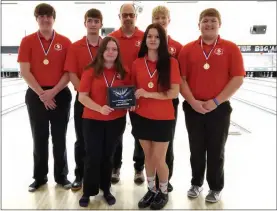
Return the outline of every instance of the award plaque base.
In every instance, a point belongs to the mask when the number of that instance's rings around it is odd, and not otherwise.
[[[127,109],[131,107],[136,105],[135,90],[135,86],[121,86],[117,87],[109,87],[107,91],[108,102],[107,103],[111,108],[118,109]]]

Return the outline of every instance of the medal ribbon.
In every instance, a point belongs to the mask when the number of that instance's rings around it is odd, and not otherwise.
[[[114,81],[116,76],[116,72],[114,75],[110,85],[109,86],[108,81],[106,77],[104,71],[103,74],[107,87],[112,87]]]
[[[147,64],[146,58],[144,57],[145,64],[150,77],[152,79],[155,74],[157,70],[156,68],[155,70],[151,75],[149,68]]]
[[[203,47],[203,41],[201,37],[201,48],[206,59],[206,62],[210,56],[211,53],[215,47],[217,43],[218,39],[218,37],[213,47],[208,54],[207,56],[206,54]]]
[[[48,49],[47,48],[47,52],[43,45],[39,35],[39,32],[37,32],[37,35],[41,45],[44,52],[45,56],[47,56],[50,50],[55,37],[55,31],[53,31],[53,33],[52,40]]]
[[[93,56],[91,50],[89,46],[88,40],[86,37],[86,42],[88,50],[89,53],[92,61],[93,61]],[[100,36],[98,39],[98,45],[99,47],[100,40]]]

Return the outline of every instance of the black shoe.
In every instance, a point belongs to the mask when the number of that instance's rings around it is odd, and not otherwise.
[[[158,192],[158,193],[155,197],[153,201],[150,206],[150,209],[154,210],[158,210],[164,208],[165,204],[166,205],[168,201],[168,194],[165,194],[161,192]]]
[[[116,202],[116,200],[114,196],[109,192],[105,193],[104,192],[104,197],[106,201],[109,205],[114,205]]]
[[[62,180],[57,182],[57,184],[61,185],[63,188],[67,190],[70,189],[72,185],[71,182],[66,179],[64,179]]]
[[[172,187],[171,183],[168,182],[168,192],[172,192],[173,190],[173,185]]]
[[[44,180],[40,181],[36,180],[29,186],[28,190],[29,192],[33,192],[37,190],[38,188],[47,183],[47,180]]]
[[[89,203],[89,196],[87,196],[83,195],[79,201],[79,205],[82,207],[87,207]]]
[[[138,205],[139,208],[145,208],[149,206],[150,206],[150,205],[153,201],[155,197],[156,193],[150,190],[148,190],[148,191],[139,202]]]
[[[82,180],[81,179],[76,177],[76,178],[72,184],[71,189],[71,190],[76,191],[80,190],[82,187]]]
[[[120,179],[120,169],[113,169],[111,179],[111,183],[114,184],[118,183]]]

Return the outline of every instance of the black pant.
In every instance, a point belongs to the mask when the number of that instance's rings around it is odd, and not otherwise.
[[[111,179],[113,164],[113,157],[115,150],[119,137],[123,135],[126,125],[126,115],[124,117],[109,121],[103,121],[88,119],[83,119],[83,130],[85,146],[86,153],[85,162],[85,166],[83,186],[83,191],[86,196],[94,196],[98,194],[100,188],[105,192],[109,191],[111,184]]]
[[[68,173],[68,169],[66,147],[66,135],[70,112],[70,103],[72,99],[70,90],[66,87],[55,96],[56,103],[57,107],[53,110],[46,110],[44,104],[40,101],[39,96],[31,89],[29,87],[26,93],[25,100],[27,106],[33,139],[34,174],[33,177],[36,180],[40,181],[47,180],[48,168],[48,150],[49,128],[49,120],[51,124],[51,133],[53,146],[54,166],[54,177],[56,182],[59,182],[66,178]],[[43,87],[43,89],[49,89],[52,87]]]
[[[123,145],[123,134],[117,139],[117,143],[114,155],[113,162],[113,168],[116,169],[120,169],[122,165],[122,161]]]
[[[230,117],[232,110],[231,106],[229,101],[225,102],[220,105],[213,111],[204,115],[197,112],[193,110],[189,104],[185,101],[183,104],[183,108],[185,115],[186,126],[188,133],[190,149],[191,154],[190,159],[192,171],[192,176],[191,185],[203,186],[203,183],[206,165],[206,156],[207,158],[207,181],[211,190],[217,191],[221,191],[224,186],[224,157],[225,145],[228,135],[229,128],[230,124]]]
[[[170,180],[173,174],[173,168],[174,156],[173,143],[175,132],[176,125],[178,113],[178,109],[179,99],[177,98],[172,100],[174,108],[174,114],[175,118],[173,128],[172,126],[173,139],[169,141],[169,143],[166,155],[166,162],[168,166],[169,170],[169,180]],[[134,163],[135,161],[134,166],[135,170],[140,171],[142,171],[144,168],[144,153],[142,148],[140,144],[138,139],[135,139],[135,147],[133,157]],[[130,111],[130,117],[132,123],[132,114]],[[158,182],[158,177],[156,177],[156,178]]]
[[[76,167],[75,168],[75,174],[76,178],[81,180],[83,178],[85,153],[84,139],[83,134],[82,128],[83,120],[82,116],[84,107],[78,100],[78,94],[77,92],[74,106],[74,120],[75,128],[76,140],[74,150]]]

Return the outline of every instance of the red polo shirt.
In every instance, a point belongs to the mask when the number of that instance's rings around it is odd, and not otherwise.
[[[94,74],[94,70],[91,68],[83,72],[78,91],[81,92],[87,92],[92,100],[101,106],[108,105],[107,100],[107,85],[105,79],[103,75],[96,77]],[[127,109],[117,109],[113,111],[108,115],[104,115],[99,112],[90,109],[84,106],[83,118],[91,119],[108,121],[109,120],[113,120],[122,117],[126,115]],[[121,79],[119,74],[116,72],[114,67],[110,68],[111,69],[105,68],[104,73],[106,77],[109,85],[113,81],[112,87],[127,85],[131,85],[131,78],[129,70],[125,69],[127,72],[124,79]],[[114,82],[113,80],[114,77]]]
[[[174,114],[174,108],[172,103],[172,99],[164,100],[160,100],[149,98],[140,98],[136,103],[140,106],[134,111],[138,114],[146,118],[157,120],[171,120],[175,119]],[[139,58],[134,61],[132,69],[132,80],[137,89],[143,88],[145,90],[149,92],[158,92],[157,85],[158,87],[158,72],[155,73],[152,78],[150,78],[145,62],[144,58]],[[171,57],[170,60],[171,67],[170,68],[170,84],[180,84],[181,80],[179,66],[178,62],[175,58]],[[149,61],[146,56],[148,66],[151,74],[153,74],[156,68],[156,62]],[[153,88],[149,88],[148,85],[149,81],[153,83]]]
[[[134,34],[130,37],[125,36],[121,28],[109,34],[108,36],[111,36],[117,39],[119,43],[120,47],[120,52],[122,59],[124,65],[131,69],[133,61],[137,58],[144,32],[140,31],[136,26]]]
[[[66,57],[67,52],[71,42],[68,38],[55,32],[53,37],[47,41],[40,33],[35,32],[35,33],[29,35],[23,38],[20,45],[18,55],[18,62],[26,62],[30,63],[30,70],[33,75],[41,87],[42,86],[55,86],[59,81],[64,73],[64,65]],[[47,50],[50,46],[49,52],[46,56],[42,47]],[[42,62],[46,59],[50,62],[47,66]]]
[[[87,38],[85,35],[83,38],[75,42],[70,46],[66,59],[65,66],[65,70],[69,72],[76,73],[80,80],[85,67],[92,62],[96,55],[100,43],[102,39],[103,38],[99,37],[99,41],[97,46],[93,46],[89,44],[87,46]]]
[[[203,66],[206,62],[206,59],[203,53],[201,46],[201,35],[198,40],[189,43],[184,46],[181,50],[178,58],[180,66],[182,76],[186,76],[186,79],[190,88],[195,99],[202,100],[207,100],[212,99],[218,96],[220,92],[224,89],[228,82],[235,76],[245,76],[245,72],[242,55],[239,49],[235,43],[223,39],[218,36],[218,41],[214,48],[214,44],[208,45],[203,42],[203,48],[207,55],[213,49],[209,57],[207,62],[210,66],[209,70],[205,70]]]

